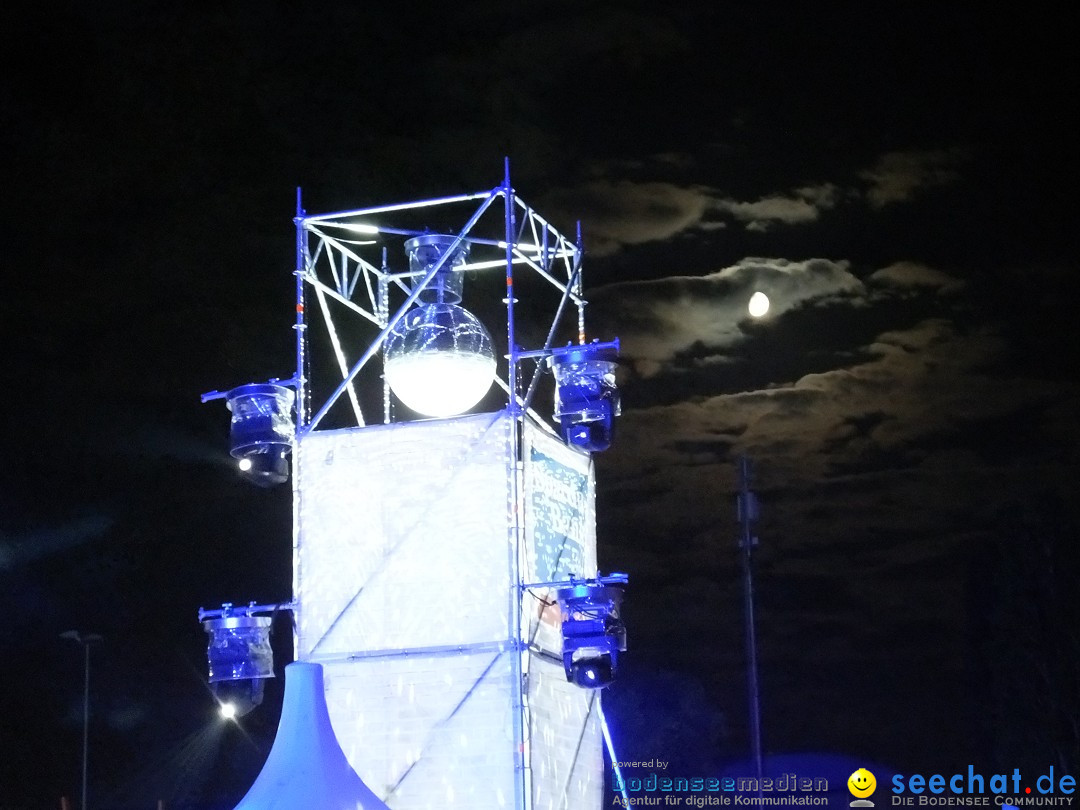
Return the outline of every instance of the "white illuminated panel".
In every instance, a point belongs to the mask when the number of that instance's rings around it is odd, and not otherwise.
[[[566,680],[562,664],[534,656],[529,671],[530,740],[533,810],[562,810],[566,808],[586,808],[593,810],[601,806],[604,782],[601,732],[599,710],[600,691],[581,689]]]
[[[315,660],[362,651],[406,649],[504,640],[509,637],[508,604],[510,581],[508,523],[507,439],[508,421],[495,413],[449,420],[397,424],[309,434],[301,441],[298,453],[298,507],[296,571],[298,658]]]
[[[476,810],[526,810],[515,790],[515,705],[526,698],[525,733],[529,785],[535,810],[599,810],[603,779],[596,695],[567,683],[560,663],[531,653],[522,656],[527,696],[514,673],[513,565],[510,444],[513,422],[502,413],[313,433],[299,439],[296,455],[295,589],[298,657],[324,665],[328,706],[335,734],[358,775],[394,810],[429,810],[434,807]],[[527,422],[523,447],[521,580],[534,582],[541,573],[595,575],[594,491],[591,461]],[[541,629],[537,598],[524,596],[521,627],[531,637]],[[549,628],[548,647],[558,645],[557,623]]]
[[[514,751],[511,695],[511,652],[491,652],[448,656],[390,657],[324,665],[327,681],[326,692],[335,730],[344,753],[368,786],[393,809],[474,808],[483,810],[514,807]]]

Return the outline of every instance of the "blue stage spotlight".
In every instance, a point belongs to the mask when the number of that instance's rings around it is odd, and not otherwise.
[[[626,651],[626,629],[618,614],[623,595],[623,588],[597,580],[573,582],[571,587],[559,589],[556,594],[562,610],[562,636],[564,669],[568,680],[583,688],[603,688],[612,682],[617,672],[619,653]]]
[[[208,616],[202,623],[209,637],[207,654],[209,678],[212,690],[221,705],[223,717],[230,710],[230,717],[238,717],[248,713],[262,702],[264,680],[274,677],[273,654],[269,639],[272,620],[270,616],[249,615],[244,608],[234,610],[231,604],[226,603],[220,611],[205,612],[202,616]]]
[[[602,688],[610,683],[614,678],[614,666],[612,657],[603,657],[592,659],[584,659],[573,662],[571,666],[571,675],[570,680],[577,685],[584,688]]]
[[[224,394],[231,414],[230,451],[244,475],[258,485],[268,487],[288,481],[289,469],[287,457],[291,450],[295,429],[292,412],[295,395],[291,389],[276,383],[242,385]]]
[[[221,681],[210,684],[211,690],[219,705],[219,716],[224,720],[237,720],[251,712],[263,702],[265,681],[261,679],[250,679],[239,681]]]
[[[621,413],[620,398],[615,380],[616,357],[618,352],[618,341],[612,343],[573,345],[553,350],[548,361],[556,379],[555,406],[555,417],[562,438],[568,445],[587,452],[597,452],[605,450],[610,446],[613,436],[615,418]]]
[[[265,450],[251,453],[238,461],[238,469],[250,480],[259,486],[270,487],[287,481],[289,476],[289,464],[286,451],[277,451]]]

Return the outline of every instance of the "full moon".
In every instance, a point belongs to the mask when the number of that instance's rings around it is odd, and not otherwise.
[[[753,293],[748,304],[748,310],[750,315],[754,317],[762,317],[768,312],[770,304],[769,299],[763,292],[758,291]]]

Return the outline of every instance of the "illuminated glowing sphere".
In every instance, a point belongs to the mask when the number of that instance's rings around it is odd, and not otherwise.
[[[238,466],[240,470],[246,472],[252,470],[253,463],[251,459],[247,457],[239,459]]]
[[[762,317],[768,312],[770,304],[768,296],[764,292],[756,291],[751,297],[748,304],[748,310],[750,315],[754,317]]]
[[[425,416],[444,417],[460,414],[472,408],[488,391],[495,375],[496,361],[491,337],[478,319],[462,307],[447,303],[430,303],[416,308],[405,314],[386,339],[384,350],[386,380],[394,394],[409,408]]]
[[[222,718],[228,720],[235,719],[237,715],[237,707],[232,703],[223,703],[220,708],[220,714]]]

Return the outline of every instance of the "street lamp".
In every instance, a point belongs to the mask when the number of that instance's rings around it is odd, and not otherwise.
[[[82,771],[81,810],[86,810],[87,806],[88,748],[89,710],[90,658],[90,645],[103,641],[103,636],[92,633],[83,634],[78,631],[72,630],[60,634],[61,638],[68,639],[83,646],[84,650],[84,695],[83,718]]]

